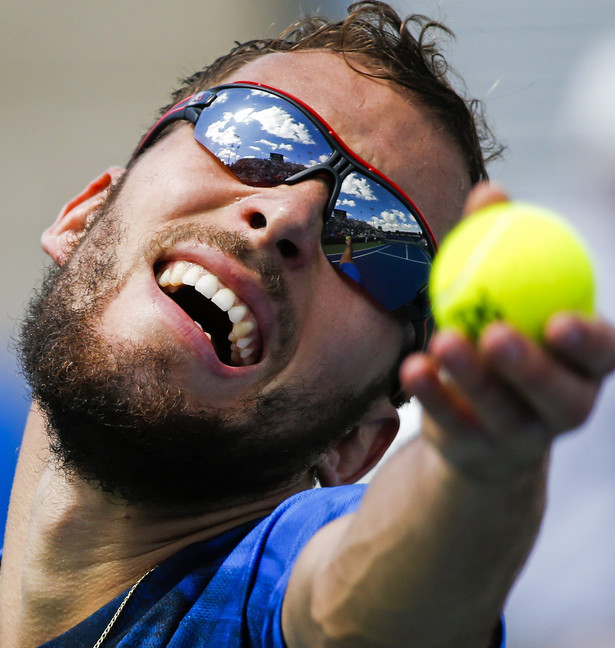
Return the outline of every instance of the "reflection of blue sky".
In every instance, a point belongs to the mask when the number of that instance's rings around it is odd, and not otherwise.
[[[344,180],[337,205],[341,208],[347,208],[351,217],[363,220],[376,228],[380,228],[384,231],[420,232],[420,228],[411,214],[382,186],[372,180],[353,172]]]
[[[240,110],[223,112],[220,118],[209,125],[205,134],[208,140],[219,147],[216,152],[219,157],[230,160],[239,157],[256,157],[270,151],[276,150],[289,152],[294,150],[293,144],[307,146],[316,144],[306,124],[294,118],[288,110],[278,105],[270,105],[260,110],[252,105]],[[250,94],[254,97],[265,96],[271,101],[271,95],[260,91],[254,91]],[[238,151],[244,138],[251,143],[244,150]],[[215,102],[225,101],[228,95],[222,91]]]

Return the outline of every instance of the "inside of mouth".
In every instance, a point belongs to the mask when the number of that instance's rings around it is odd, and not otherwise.
[[[168,294],[191,318],[201,326],[203,330],[211,335],[212,345],[220,361],[225,364],[231,365],[231,344],[228,338],[232,325],[226,313],[219,308],[209,300],[203,297],[191,287],[180,287],[178,291]]]

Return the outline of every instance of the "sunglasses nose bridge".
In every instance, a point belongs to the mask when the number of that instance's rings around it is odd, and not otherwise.
[[[328,167],[334,180],[334,185],[329,198],[326,214],[327,219],[332,213],[339,196],[344,178],[353,170],[354,164],[338,150],[333,155],[328,162]]]
[[[329,193],[327,202],[323,212],[323,216],[325,221],[330,217],[337,202],[344,179],[354,168],[354,164],[339,151],[334,151],[330,158],[326,161],[292,176],[283,182],[290,185],[299,183],[317,177],[325,177],[329,186]]]

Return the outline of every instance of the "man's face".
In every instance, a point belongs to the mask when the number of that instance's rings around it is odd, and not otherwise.
[[[123,259],[136,258],[121,293],[107,309],[102,325],[105,332],[129,339],[156,339],[174,351],[178,382],[196,404],[206,400],[230,407],[252,389],[298,382],[326,389],[339,383],[360,389],[391,366],[402,344],[400,327],[387,315],[361,296],[354,285],[333,269],[321,250],[322,212],[327,196],[326,181],[314,179],[291,186],[257,188],[243,185],[224,170],[192,137],[192,127],[186,124],[145,154],[132,170],[116,205],[126,224]],[[388,87],[354,73],[338,56],[316,51],[312,53],[269,55],[245,66],[227,81],[254,79],[290,92],[316,109],[355,151],[396,180],[424,208],[437,233],[445,220],[459,214],[467,179],[460,161],[446,141],[405,98]],[[239,368],[220,363],[210,343],[172,299],[161,292],[152,275],[168,262],[182,260],[196,264],[211,272],[251,308],[256,324],[253,334],[263,348],[257,364]],[[174,244],[153,258],[143,257],[139,250],[162,232],[180,232],[187,228],[221,230],[236,236],[247,248],[243,263],[213,247],[190,240]],[[262,266],[268,275],[277,274],[284,291],[276,300],[263,290],[263,279],[254,269]]]
[[[408,333],[329,263],[319,245],[329,185],[317,177],[291,186],[255,187],[243,185],[194,140],[190,124],[183,124],[142,155],[131,169],[111,208],[102,213],[68,263],[62,279],[50,295],[63,305],[61,320],[75,320],[71,344],[64,344],[63,366],[81,360],[81,375],[88,373],[89,385],[77,387],[71,377],[72,396],[57,389],[55,399],[81,408],[72,420],[64,406],[54,419],[58,428],[73,428],[89,418],[88,431],[98,424],[97,441],[78,449],[86,430],[72,430],[69,444],[79,471],[77,455],[96,456],[98,446],[109,442],[109,451],[90,461],[85,475],[134,499],[157,501],[159,494],[147,494],[147,485],[114,484],[115,476],[97,476],[97,464],[124,462],[109,457],[122,452],[133,472],[140,472],[129,453],[147,455],[167,493],[177,480],[197,498],[232,493],[231,483],[265,491],[299,478],[356,419],[394,365]],[[269,55],[247,65],[229,80],[259,81],[293,94],[318,111],[354,151],[392,178],[415,200],[438,235],[459,212],[469,183],[460,157],[446,139],[404,96],[383,83],[358,75],[333,53],[313,52]],[[199,277],[205,273],[238,309],[233,334],[245,351],[228,349],[229,316],[183,279],[182,263]],[[203,474],[215,474],[220,487],[195,488]],[[165,269],[179,288],[160,287]],[[86,415],[83,404],[102,403]],[[71,339],[64,324],[63,339]],[[118,479],[127,468],[116,469]],[[127,429],[125,440],[117,431]]]

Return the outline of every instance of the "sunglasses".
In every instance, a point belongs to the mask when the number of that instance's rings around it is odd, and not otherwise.
[[[322,247],[329,261],[357,283],[386,310],[398,312],[407,320],[414,321],[420,347],[425,343],[431,324],[431,311],[427,297],[427,282],[436,247],[435,238],[419,210],[396,184],[349,149],[324,120],[308,106],[290,95],[258,83],[231,83],[217,86],[188,97],[168,110],[145,136],[133,156],[133,160],[152,144],[170,123],[183,119],[194,124],[194,138],[213,155],[244,184],[259,187],[271,187],[283,184],[292,185],[313,177],[325,175],[330,179],[331,192],[323,217]]]

